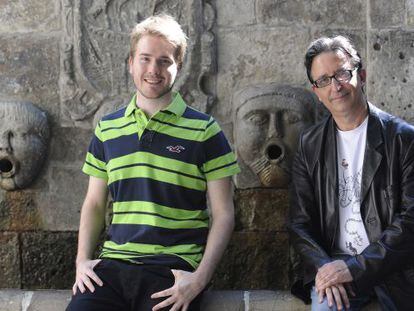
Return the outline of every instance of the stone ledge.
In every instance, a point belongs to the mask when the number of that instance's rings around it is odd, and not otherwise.
[[[295,311],[309,310],[311,306],[307,306],[298,299],[294,297],[287,291],[254,290],[250,291],[242,291],[209,291],[205,293],[203,304],[203,311],[286,311],[290,310]],[[5,289],[0,291],[0,311],[64,311],[70,300],[71,294],[71,290],[41,290],[31,291],[15,289]],[[363,310],[368,311],[373,311],[379,309],[378,305],[374,303]]]

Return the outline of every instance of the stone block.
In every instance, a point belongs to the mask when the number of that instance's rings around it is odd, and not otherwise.
[[[307,85],[305,69],[302,63],[304,52],[311,39],[308,31],[304,28],[299,28],[293,27],[280,27],[276,28],[266,27],[247,27],[229,32],[225,31],[219,31],[218,38],[218,62],[217,91],[218,103],[215,112],[218,119],[227,119],[231,114],[231,103],[233,94],[244,87],[261,83],[272,82],[291,85],[302,86]]]
[[[250,291],[249,294],[249,309],[253,310],[262,311],[284,311],[288,310],[303,311],[309,310],[309,305],[305,305],[302,301],[297,298],[293,297],[289,292],[283,291]]]
[[[27,191],[13,191],[9,192],[6,192],[0,202],[0,230],[19,231],[34,230],[42,228],[42,222],[38,207],[34,199],[34,194]]]
[[[46,30],[50,31],[53,30],[58,30],[59,26],[59,14],[58,14],[55,6],[57,6],[60,1],[40,0],[18,0],[14,1],[0,0],[0,16],[1,32],[19,32],[30,31],[28,32]]]
[[[22,281],[22,288],[29,289],[46,289],[50,288],[57,289],[67,289],[72,287],[75,277],[75,260],[77,248],[77,232],[26,232],[21,235]]]
[[[395,0],[370,0],[370,10],[369,14],[372,28],[377,29],[386,28],[396,26],[403,26],[405,19],[406,12],[405,5],[405,1]]]
[[[203,296],[202,306],[201,311],[216,311],[220,310],[237,311],[245,311],[244,294],[242,291],[210,291],[205,292]]]
[[[38,36],[31,34],[26,34],[22,35],[0,35],[0,87],[3,98],[8,99],[31,101],[35,105],[45,111],[52,117],[50,121],[56,121],[56,118],[59,114],[59,95],[58,91],[59,69],[59,38],[54,35],[42,36]]]
[[[32,297],[30,306],[26,311],[61,311],[65,310],[70,301],[71,297],[70,293],[68,291],[59,290],[55,291],[35,291],[33,297]]]
[[[57,127],[53,129],[53,136],[51,140],[51,152],[49,157],[50,161],[57,161],[63,164],[68,164],[79,163],[81,166],[85,160],[87,150],[93,134],[93,129],[84,129],[69,127]]]
[[[21,311],[22,303],[22,302],[25,298],[27,295],[26,293],[20,290],[0,290],[0,302],[1,310],[4,311]]]
[[[414,27],[414,0],[406,0],[406,4],[407,18],[407,25],[412,27],[413,25]]]
[[[235,232],[232,238],[213,279],[213,289],[220,289],[287,289],[289,285],[289,278],[288,237],[287,233],[281,232],[276,233],[260,232]]]
[[[65,231],[69,230],[74,231],[78,229],[79,224],[80,210],[87,191],[88,180],[88,176],[82,173],[80,166],[75,168],[59,167],[52,167],[50,170],[50,179],[53,180],[49,192],[40,193],[36,198],[37,204],[39,207],[39,213],[42,220],[44,230]]]
[[[368,77],[367,86],[368,99],[382,109],[402,118],[411,123],[414,123],[414,112],[412,99],[414,95],[414,31],[399,30],[384,30],[371,33],[369,39],[369,51],[370,59],[367,73]]]
[[[248,0],[230,0],[228,1],[217,1],[216,3],[217,25],[220,27],[226,27],[251,25],[256,23],[255,12],[255,2]]]
[[[21,280],[20,266],[19,253],[19,244],[18,237],[17,233],[5,232],[0,232],[0,288],[19,288]],[[7,305],[6,303],[2,304],[2,299],[0,294],[0,306]]]
[[[236,226],[235,231],[260,231],[267,232],[273,235],[275,231],[286,231],[286,222],[288,214],[289,203],[288,190],[282,189],[278,190],[274,189],[250,189],[248,190],[236,190],[235,197],[235,210]]]
[[[366,1],[362,0],[351,1],[337,1],[333,2],[328,0],[307,1],[299,0],[283,1],[263,0],[257,0],[257,20],[263,23],[273,25],[300,25],[306,27],[319,25],[324,26],[336,25],[338,27],[366,28]]]

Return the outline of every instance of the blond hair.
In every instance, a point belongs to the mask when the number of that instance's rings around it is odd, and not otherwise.
[[[160,14],[148,18],[137,24],[133,29],[130,35],[130,57],[134,57],[138,42],[143,35],[151,35],[158,36],[163,38],[175,47],[175,52],[174,57],[179,67],[181,67],[185,54],[187,46],[187,37],[180,26],[174,18],[166,14]]]

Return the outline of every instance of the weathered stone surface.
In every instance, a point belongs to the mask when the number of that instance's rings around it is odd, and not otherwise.
[[[0,202],[0,230],[18,231],[33,230],[37,230],[42,228],[42,222],[38,206],[34,200],[34,196],[31,192],[21,191],[6,192]]]
[[[202,307],[202,311],[213,311],[224,310],[228,311],[232,310],[237,311],[242,311],[246,310],[244,301],[244,292],[240,291],[214,291],[210,290],[205,292],[203,296]]]
[[[46,113],[42,111],[29,102],[23,102],[7,101],[5,102],[0,102],[0,187],[9,191],[19,189],[27,188],[39,174],[47,154],[47,149],[49,142],[49,128]]]
[[[28,293],[20,290],[0,290],[0,305],[2,309],[0,310],[5,311],[21,311],[22,301],[27,294]]]
[[[58,6],[58,1],[42,0],[14,0],[16,1],[0,0],[0,21],[1,27],[0,32],[18,32],[27,31],[29,32],[43,30],[53,31],[58,29],[59,21],[57,11],[55,6]]]
[[[289,310],[302,311],[309,310],[309,305],[305,305],[302,301],[297,298],[293,297],[289,292],[281,291],[250,291],[249,294],[249,309],[253,310],[274,311],[284,311]]]
[[[22,281],[22,287],[26,289],[44,289],[49,288],[60,289],[71,288],[75,275],[75,262],[77,243],[77,232],[28,232],[21,234]]]
[[[234,199],[235,199],[236,226],[235,231],[261,231],[268,232],[269,235],[273,235],[277,231],[286,231],[286,222],[288,213],[289,203],[288,190],[284,189],[250,189],[248,190],[236,190]]]
[[[402,26],[404,23],[406,11],[405,8],[405,1],[395,0],[370,0],[370,12],[369,12],[371,23],[372,28],[386,28],[392,26]]]
[[[307,27],[320,25],[324,26],[331,25],[346,27],[358,27],[365,28],[366,20],[366,1],[362,0],[358,0],[350,2],[346,1],[337,1],[333,2],[328,0],[309,1],[297,0],[285,1],[263,0],[258,0],[256,5],[258,14],[257,19],[266,24],[289,25],[301,25]]]
[[[18,236],[16,233],[6,232],[0,232],[0,288],[19,288],[21,279],[20,267],[19,252],[19,247]],[[2,300],[0,295],[0,306],[2,306]]]
[[[55,121],[59,110],[58,104],[59,100],[58,92],[59,62],[59,53],[57,39],[56,35],[40,36],[25,34],[24,35],[0,36],[0,87],[3,98],[30,101],[53,117],[51,121]]]
[[[240,26],[244,26],[254,24],[256,23],[255,10],[255,2],[248,0],[230,0],[228,1],[217,1],[216,3],[217,21],[217,25],[225,27]],[[229,13],[233,12],[234,14]]]
[[[44,193],[40,193],[37,197],[37,203],[42,221],[44,230],[56,230],[58,231],[77,230],[79,225],[80,210],[87,190],[88,176],[82,173],[80,165],[74,168],[60,167],[54,167],[50,168],[51,174],[50,178],[54,181],[51,185],[50,192]]]
[[[409,26],[413,26],[414,24],[414,0],[406,0],[406,4],[407,18],[407,25]]]
[[[302,86],[306,84],[306,74],[302,65],[298,65],[299,61],[302,64],[303,54],[310,41],[310,34],[304,28],[288,27],[270,28],[272,27],[245,27],[244,29],[231,31],[220,31],[218,37],[218,65],[217,86],[218,104],[215,112],[219,119],[224,120],[228,120],[229,115],[231,115],[231,107],[228,103],[232,102],[232,97],[235,92],[249,85],[270,82],[276,82],[295,86]],[[282,59],[277,55],[283,55]]]
[[[71,299],[71,294],[67,291],[60,290],[56,291],[35,291],[31,300],[30,306],[26,311],[56,311],[65,310]]]
[[[84,129],[69,127],[57,127],[53,129],[53,136],[51,140],[50,149],[51,149],[50,153],[49,160],[58,162],[62,164],[69,164],[78,163],[81,165],[85,160],[86,154],[89,144],[92,139],[93,135],[93,129]]]
[[[372,32],[369,39],[369,50],[370,60],[368,64],[368,98],[380,108],[397,116],[401,117],[407,121],[413,123],[414,119],[413,99],[414,95],[414,31],[390,30],[391,31],[384,30],[377,32]]]
[[[281,232],[276,233],[262,232],[235,232],[219,266],[215,274],[213,281],[213,288],[218,289],[276,289],[286,289],[289,285],[289,281],[288,276],[289,272],[288,245],[288,238],[287,233]]]
[[[236,187],[240,189],[260,187],[287,189],[290,182],[292,160],[296,152],[300,133],[305,129],[314,124],[318,115],[318,99],[308,90],[277,83],[263,83],[261,84],[248,86],[235,94],[232,101],[234,130],[233,135],[238,162],[243,165],[241,172],[234,177]]]

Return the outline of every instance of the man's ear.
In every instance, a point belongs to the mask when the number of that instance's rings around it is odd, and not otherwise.
[[[130,54],[128,61],[128,66],[129,72],[132,76],[132,68],[133,62],[133,58]]]
[[[365,85],[366,80],[366,76],[367,74],[365,69],[361,69],[358,71],[360,79],[362,83],[362,85]]]

